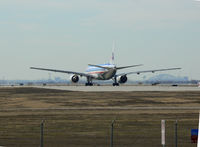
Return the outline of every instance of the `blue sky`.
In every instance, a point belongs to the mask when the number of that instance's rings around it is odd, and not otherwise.
[[[192,79],[200,79],[199,57],[200,53],[200,2],[192,0],[83,0],[1,0],[0,4],[0,68],[1,66],[0,78],[13,79],[35,79],[48,78],[48,72],[29,70],[30,65],[31,66],[80,71],[84,71],[88,63],[96,64],[105,63],[110,60],[113,39],[116,43],[115,56],[115,63],[120,66],[134,64],[144,64],[143,67],[134,68],[122,71],[130,71],[165,68],[172,67],[182,67],[182,71],[173,71],[165,72],[178,76],[188,76]],[[131,79],[138,79],[144,76],[152,76],[152,74],[144,74],[139,76],[135,75],[130,76]],[[64,74],[52,73],[53,76],[68,77],[70,76]]]

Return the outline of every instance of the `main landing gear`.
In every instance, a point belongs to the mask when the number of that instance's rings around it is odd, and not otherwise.
[[[87,77],[87,83],[85,83],[85,86],[93,86],[92,79],[89,77]]]
[[[114,80],[113,86],[119,86],[119,83],[117,83],[117,77],[115,75]]]
[[[113,83],[113,86],[119,86],[119,83]]]
[[[85,86],[93,86],[93,83],[85,83]]]

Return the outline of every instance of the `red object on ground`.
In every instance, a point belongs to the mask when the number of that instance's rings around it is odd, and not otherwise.
[[[198,135],[191,135],[191,143],[197,143]]]

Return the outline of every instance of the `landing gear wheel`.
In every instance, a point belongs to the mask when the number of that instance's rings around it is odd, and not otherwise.
[[[113,83],[113,86],[119,86],[119,83]]]
[[[93,86],[93,83],[85,83],[85,86]]]
[[[91,77],[87,77],[87,83],[85,83],[85,86],[93,86],[92,79]]]

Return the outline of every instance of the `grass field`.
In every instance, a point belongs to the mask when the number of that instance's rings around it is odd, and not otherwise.
[[[194,147],[197,145],[190,142],[190,129],[198,127],[198,110],[132,110],[127,108],[137,107],[186,107],[200,107],[200,92],[196,91],[196,92],[147,92],[78,92],[32,88],[25,88],[0,88],[0,146],[40,146],[40,124],[42,120],[45,120],[44,131],[44,146],[52,147],[56,146],[83,147],[95,147],[93,146],[101,147],[110,145],[110,126],[113,119],[117,119],[114,125],[114,146],[119,147],[157,147],[161,146],[160,123],[162,119],[166,119],[166,146],[173,147],[174,145],[174,126],[175,120],[178,120],[178,146],[185,147]],[[128,109],[117,109],[115,108],[126,108]]]

